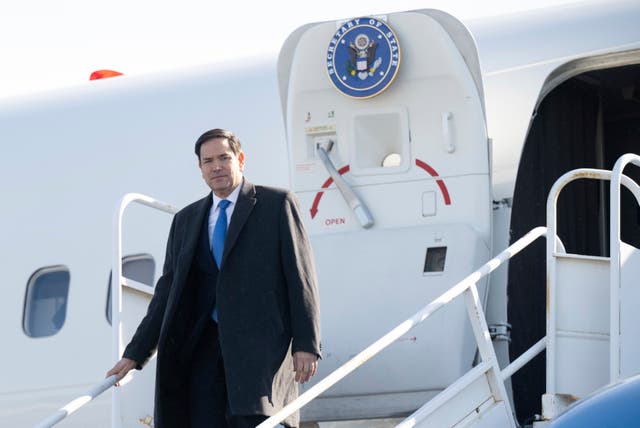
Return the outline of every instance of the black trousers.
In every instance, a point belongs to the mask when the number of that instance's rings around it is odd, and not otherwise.
[[[189,377],[190,428],[253,428],[268,418],[262,415],[231,415],[228,404],[223,362],[218,337],[217,325],[212,319],[204,328],[200,339],[193,354],[190,378]]]

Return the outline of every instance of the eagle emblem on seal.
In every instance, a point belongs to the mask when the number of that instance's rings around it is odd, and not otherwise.
[[[333,35],[327,50],[327,72],[332,83],[342,94],[355,98],[369,98],[377,95],[387,89],[396,77],[400,63],[400,47],[396,36],[392,29],[382,20],[375,18],[363,17],[344,22]]]
[[[375,58],[376,50],[378,43],[374,41],[370,41],[369,37],[365,34],[359,34],[352,43],[349,44],[351,58],[347,65],[347,69],[352,76],[356,76],[362,80],[364,80],[373,75],[382,62],[382,58]]]

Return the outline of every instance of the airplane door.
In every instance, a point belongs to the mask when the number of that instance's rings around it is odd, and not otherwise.
[[[474,42],[465,27],[452,17],[439,11],[424,10],[306,25],[290,35],[279,57],[280,88],[288,142],[293,187],[298,196],[312,242],[319,278],[323,358],[316,381],[322,378],[490,259],[491,203],[489,158],[480,74]],[[415,409],[459,377],[472,366],[476,349],[462,299],[458,299],[310,404],[301,414],[305,420],[343,419],[397,415]],[[479,285],[481,295],[485,294],[485,282]]]

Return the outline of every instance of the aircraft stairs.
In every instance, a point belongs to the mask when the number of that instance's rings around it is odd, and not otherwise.
[[[617,161],[613,170],[579,169],[568,172],[558,179],[551,190],[547,202],[547,226],[535,228],[419,311],[316,384],[278,413],[261,424],[257,428],[275,427],[287,416],[298,410],[457,297],[464,294],[465,306],[477,345],[479,358],[477,364],[456,381],[399,423],[396,428],[423,427],[465,427],[490,428],[517,427],[504,383],[514,373],[545,349],[547,357],[546,393],[542,398],[543,420],[534,423],[534,427],[543,427],[552,423],[554,418],[579,397],[583,397],[610,383],[640,373],[640,312],[635,310],[635,302],[640,301],[640,287],[634,286],[634,280],[640,276],[640,250],[620,240],[620,185],[630,190],[640,206],[640,187],[621,172],[630,163],[640,166],[640,156],[627,154]],[[547,335],[502,370],[499,366],[485,318],[476,283],[543,235],[547,241]],[[610,180],[610,257],[597,257],[566,253],[556,233],[556,202],[561,191],[568,183],[580,179]],[[129,203],[136,202],[171,213],[176,209],[142,195],[130,194],[123,198],[114,218],[114,274],[114,319],[114,357],[120,358],[123,345],[123,333],[136,327],[127,311],[150,300],[152,292],[122,276],[120,227],[124,210]],[[143,421],[129,397],[141,397],[135,390],[137,382],[132,382],[123,388],[113,388],[112,427],[140,426]],[[76,399],[36,426],[49,428],[116,383],[111,376],[83,397]],[[135,374],[136,379],[151,373],[155,370],[144,370]],[[125,401],[118,395],[131,388]],[[132,379],[130,374],[121,384]]]

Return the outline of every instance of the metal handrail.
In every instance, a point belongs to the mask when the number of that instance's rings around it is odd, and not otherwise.
[[[474,285],[481,279],[540,237],[547,235],[547,227],[537,227],[529,232],[513,244],[455,285],[408,319],[401,323],[382,337],[319,382],[288,405],[259,425],[255,428],[271,428],[275,427],[286,418],[304,406],[360,366],[406,334],[410,330],[427,319],[431,315]],[[502,371],[502,376],[517,371],[512,366],[516,361]],[[528,354],[526,362],[521,360],[517,363],[523,365],[531,359],[545,347],[541,347],[535,355]],[[471,319],[472,323],[476,320]]]
[[[640,157],[635,154],[626,154],[617,159],[611,174],[610,193],[610,209],[612,213],[610,223],[610,283],[611,287],[610,304],[610,347],[609,351],[610,365],[610,383],[619,380],[620,376],[620,308],[619,304],[620,294],[620,244],[621,240],[620,233],[620,219],[618,214],[620,209],[620,197],[621,183],[628,187],[626,180],[631,180],[622,174],[625,167],[630,163],[640,167]],[[640,192],[634,190],[638,189],[637,183],[633,182],[635,186],[631,189],[639,205],[640,205]],[[616,244],[614,252],[614,243]],[[616,213],[615,217],[612,212]]]
[[[116,383],[116,375],[112,375],[88,391],[83,395],[71,401],[54,413],[33,427],[34,428],[49,428],[60,422],[68,416],[72,414],[108,389]]]
[[[619,256],[620,226],[618,217],[620,200],[620,184],[627,186],[640,205],[640,187],[632,180],[621,173],[628,162],[640,166],[640,156],[628,153],[617,160],[613,171],[583,168],[571,171],[563,175],[554,183],[547,200],[547,227],[538,227],[534,229],[402,323],[323,379],[302,395],[255,428],[272,428],[338,382],[367,361],[379,353],[454,299],[474,286],[480,280],[541,236],[547,237],[547,277],[555,276],[555,264],[550,260],[557,253],[558,244],[563,252],[562,244],[556,236],[556,205],[560,190],[574,180],[587,178],[611,181],[611,196],[610,200],[611,218],[610,232],[611,266],[611,304],[613,309],[619,291],[614,285],[619,285]],[[113,216],[114,236],[113,242],[112,309],[112,339],[114,359],[119,359],[123,349],[120,313],[122,306],[121,288],[125,279],[122,275],[122,220],[125,209],[134,202],[172,214],[178,212],[175,207],[141,194],[131,193],[122,197]],[[547,393],[555,393],[555,319],[556,315],[555,282],[550,280],[548,302],[547,335],[500,372],[500,379],[504,381],[546,348],[549,354],[547,361]],[[85,394],[73,400],[33,428],[50,428],[116,384],[116,375],[106,379]],[[614,324],[614,316],[617,312],[612,311],[611,322],[610,375],[612,382],[619,376],[619,352],[614,352],[618,344],[618,338],[613,336],[618,326]],[[487,370],[491,364],[484,362],[465,374],[461,379],[469,382]],[[445,401],[446,397],[461,388],[457,383],[448,388],[432,400],[436,407]],[[120,411],[118,401],[114,399],[112,406],[113,424],[120,419]],[[477,320],[470,318],[475,329]]]
[[[117,204],[113,217],[113,229],[114,233],[112,243],[114,256],[112,260],[111,292],[112,318],[112,346],[114,361],[120,359],[123,350],[122,335],[122,326],[120,320],[120,314],[122,307],[122,297],[121,288],[124,284],[131,283],[134,288],[139,288],[138,283],[122,276],[122,221],[125,209],[132,203],[138,203],[173,215],[179,210],[171,205],[142,194],[134,193],[128,193],[121,198]],[[85,394],[73,400],[48,417],[33,427],[35,428],[48,428],[55,425],[79,409],[116,384],[116,374],[107,378]],[[116,424],[120,417],[120,408],[115,397],[112,403],[112,423]],[[119,384],[124,384],[131,379],[132,375],[130,372]]]
[[[619,253],[619,225],[614,239],[613,229],[619,222],[619,206],[613,204],[614,196],[614,187],[619,189],[621,183],[630,190],[640,205],[640,187],[628,177],[621,174],[623,166],[618,168],[618,173],[606,170],[587,168],[575,169],[564,174],[556,180],[549,193],[546,207],[548,231],[549,236],[556,236],[556,210],[557,200],[562,189],[574,180],[584,179],[611,180],[611,223],[610,250],[611,254],[610,267],[612,278],[610,284],[612,305],[618,289],[614,285],[613,278],[615,274],[613,265],[618,266],[614,256]],[[557,346],[556,333],[557,293],[555,281],[549,279],[547,306],[547,326],[546,390],[547,394],[556,394],[556,360],[555,355]],[[547,239],[547,278],[555,278],[556,274],[555,257],[558,251],[556,240]],[[629,159],[636,155],[625,155],[617,161],[616,166],[624,159]],[[611,358],[610,369],[612,374],[616,363],[615,358]],[[613,329],[615,311],[611,311],[611,328]],[[610,350],[613,357],[614,339],[610,339],[612,343]],[[614,380],[613,373],[610,381]],[[639,163],[640,158],[636,157]]]
[[[175,214],[179,209],[171,205],[157,200],[149,196],[136,193],[128,193],[123,196],[118,203],[113,216],[113,236],[112,281],[111,285],[112,293],[112,353],[113,361],[118,361],[121,357],[124,350],[124,345],[122,341],[122,326],[120,318],[120,314],[122,309],[122,294],[121,289],[123,281],[122,264],[123,251],[122,250],[122,221],[125,211],[133,202],[171,214]],[[117,394],[118,390],[114,388],[112,402],[112,422],[113,426],[119,426],[117,422],[121,420],[121,411]],[[130,379],[131,373],[126,376]]]

